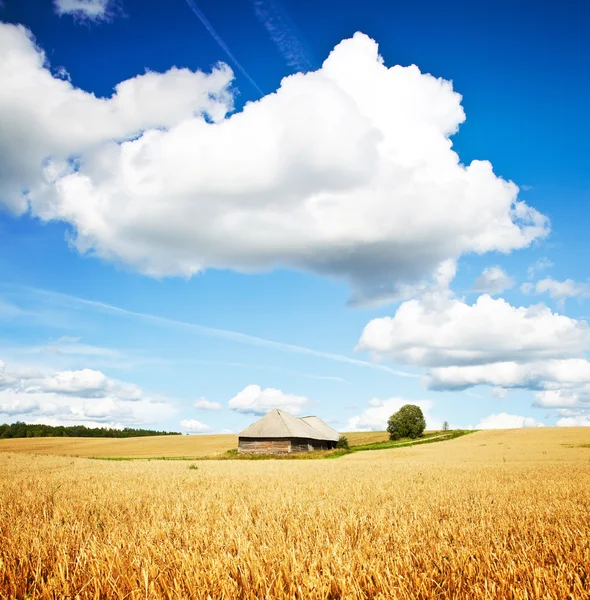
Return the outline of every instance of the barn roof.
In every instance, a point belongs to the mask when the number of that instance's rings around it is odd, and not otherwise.
[[[303,419],[295,417],[280,409],[273,409],[257,421],[239,433],[239,437],[262,438],[306,438],[320,440],[330,440],[337,441],[339,437],[338,433],[333,430],[319,419],[316,417],[307,417]],[[309,422],[304,419],[314,419],[314,422]],[[318,421],[323,427],[321,428],[316,425]]]
[[[339,433],[316,416],[308,416],[301,419],[313,427],[317,431],[321,433],[325,437],[321,438],[323,439],[334,441],[338,441],[340,437]]]

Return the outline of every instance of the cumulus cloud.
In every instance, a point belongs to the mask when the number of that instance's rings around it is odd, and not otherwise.
[[[514,387],[538,392],[533,406],[556,409],[567,407],[586,408],[590,393],[590,362],[585,356],[590,347],[590,329],[585,321],[573,319],[554,312],[543,304],[526,307],[514,307],[507,302],[484,294],[471,305],[447,292],[434,292],[401,304],[394,316],[375,319],[368,323],[361,336],[358,347],[395,362],[421,366],[426,369],[425,381],[429,389],[441,391],[450,390],[464,390],[477,385],[492,386],[491,396],[503,397]]]
[[[502,412],[504,413],[493,414],[483,418],[477,426],[476,429],[507,429],[520,428],[543,427],[544,425],[538,422],[533,418],[509,414]]]
[[[375,398],[369,401],[369,405],[361,414],[350,417],[344,429],[346,431],[385,431],[389,417],[399,410],[404,404],[414,404],[420,407],[425,417],[427,429],[440,429],[442,425],[440,421],[431,415],[431,410],[433,406],[432,402],[428,400],[414,401],[409,401],[403,398],[395,397],[384,400]]]
[[[121,146],[116,142],[134,137],[151,128],[168,128],[197,114],[205,114],[214,121],[222,119],[230,108],[232,98],[228,88],[233,75],[229,67],[219,66],[209,74],[174,68],[164,73],[149,72],[119,83],[110,98],[100,98],[76,88],[68,81],[53,76],[48,67],[44,53],[35,46],[31,33],[25,27],[2,23],[0,27],[0,79],[12,82],[0,88],[0,118],[3,134],[0,140],[0,153],[8,158],[0,163],[0,201],[19,214],[30,208],[41,219],[57,218],[68,222],[66,214],[58,215],[65,207],[59,198],[58,184],[65,175],[75,173],[82,163],[96,175],[108,166],[107,155]]]
[[[497,295],[514,286],[514,281],[503,269],[498,266],[485,268],[481,275],[477,279],[473,287],[473,291],[487,293],[491,295]]]
[[[286,77],[278,90],[232,115],[231,69],[221,65],[208,74],[173,68],[165,73],[148,73],[120,83],[111,98],[98,98],[51,74],[40,51],[25,28],[1,24],[0,65],[0,113],[4,132],[0,152],[9,159],[0,165],[0,200],[18,214],[27,210],[43,220],[60,220],[72,226],[71,242],[82,252],[125,263],[146,274],[189,276],[209,268],[227,268],[245,272],[259,272],[282,266],[348,280],[355,301],[394,296],[407,286],[428,278],[442,261],[467,253],[506,252],[525,247],[549,231],[548,219],[517,198],[517,186],[496,176],[487,160],[462,165],[449,140],[465,119],[460,96],[448,81],[421,73],[417,66],[386,68],[375,42],[361,33],[338,44],[318,71]]]
[[[357,348],[389,357],[395,362],[432,367],[466,365],[480,365],[499,362],[577,357],[590,345],[590,330],[585,321],[578,321],[553,312],[547,306],[514,307],[503,299],[495,299],[485,293],[471,305],[457,298],[437,295],[416,299],[402,303],[394,316],[374,319],[365,326]]]
[[[222,405],[216,402],[210,401],[204,398],[201,398],[194,403],[194,405],[198,410],[213,411],[222,410]]]
[[[535,390],[568,388],[581,386],[590,381],[590,362],[585,359],[574,359],[556,360],[550,359],[541,361],[523,362],[509,361],[475,365],[438,367],[432,368],[428,371],[428,382],[430,388],[440,390],[459,390],[478,385],[492,385],[507,388],[523,388]],[[523,355],[522,360],[527,360]]]
[[[578,408],[590,410],[590,384],[586,384],[572,389],[551,389],[542,391],[536,394],[534,406],[546,408],[569,409]],[[567,415],[571,417],[573,413]]]
[[[72,16],[76,19],[83,20],[98,21],[108,19],[111,14],[111,9],[113,4],[113,0],[54,0],[54,9],[57,14],[61,16],[66,14]]]
[[[48,375],[41,373],[33,368],[9,368],[0,360],[0,420],[4,416],[30,421],[39,421],[64,424],[77,423],[129,426],[156,423],[175,414],[172,405],[166,400],[152,398],[145,394],[138,386],[109,378],[101,372],[89,369],[59,372]]]
[[[538,281],[533,287],[531,283],[525,288],[521,285],[521,290],[526,293],[530,293],[534,291],[537,295],[547,293],[552,299],[563,300],[567,298],[578,297],[582,298],[590,296],[590,284],[577,282],[571,279],[567,279],[563,281],[559,281],[548,277]]]
[[[181,420],[180,425],[183,431],[190,433],[203,433],[208,431],[212,428],[210,426],[199,421],[192,419],[187,420]]]
[[[263,415],[275,408],[279,408],[296,415],[300,413],[304,405],[308,403],[308,398],[285,393],[278,389],[270,388],[262,389],[257,385],[249,385],[240,392],[229,401],[229,408],[237,412],[256,415]]]

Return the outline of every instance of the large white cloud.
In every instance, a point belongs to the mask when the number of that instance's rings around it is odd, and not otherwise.
[[[89,369],[59,372],[48,375],[39,372],[34,369],[8,369],[4,363],[0,360],[0,420],[25,420],[29,422],[41,422],[49,424],[65,424],[82,423],[91,426],[99,424],[105,425],[130,426],[157,423],[172,416],[175,410],[168,400],[149,397],[138,386],[110,379],[101,372]]]
[[[263,389],[257,385],[249,385],[240,392],[229,401],[229,408],[237,412],[258,415],[263,415],[275,408],[279,408],[296,415],[300,413],[304,405],[308,403],[308,398],[285,393],[278,389],[270,388]]]
[[[174,68],[163,74],[149,73],[120,83],[111,99],[97,98],[51,75],[25,29],[2,24],[0,51],[0,113],[4,132],[0,150],[9,159],[0,175],[2,201],[17,212],[27,209],[44,220],[61,220],[72,225],[77,249],[125,263],[151,275],[191,275],[207,268],[230,268],[250,273],[282,266],[348,279],[358,300],[399,293],[401,288],[430,275],[441,261],[471,252],[508,251],[526,246],[549,230],[546,218],[517,199],[518,187],[495,176],[489,161],[475,161],[464,167],[453,150],[450,138],[465,118],[460,95],[453,91],[451,83],[420,72],[416,66],[386,68],[374,41],[359,33],[337,45],[319,71],[286,77],[277,92],[245,106],[242,112],[225,117],[232,107],[228,91],[232,72],[224,66],[207,75]]]
[[[29,208],[41,218],[69,220],[56,185],[61,176],[72,171],[81,162],[97,177],[108,165],[108,155],[120,148],[117,141],[133,138],[148,129],[171,127],[196,114],[206,114],[215,121],[223,118],[232,105],[232,98],[228,90],[232,77],[232,71],[225,65],[215,69],[209,74],[174,68],[162,74],[149,72],[119,83],[110,98],[101,98],[74,87],[70,82],[52,75],[43,52],[35,46],[30,32],[21,26],[0,23],[0,78],[5,84],[0,87],[0,154],[4,157],[0,164],[0,201],[16,212],[21,212]],[[108,230],[108,215],[104,224]]]
[[[425,417],[427,429],[439,429],[443,426],[440,421],[431,415],[431,410],[433,406],[432,402],[428,400],[414,401],[409,401],[403,398],[395,397],[383,400],[375,398],[369,401],[369,406],[360,414],[349,418],[344,430],[347,431],[382,431],[386,429],[389,417],[396,413],[400,408],[406,404],[413,404],[420,407]]]

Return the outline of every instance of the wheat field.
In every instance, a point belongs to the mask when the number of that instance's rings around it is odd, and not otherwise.
[[[21,438],[0,440],[0,452],[59,455],[92,458],[163,458],[200,457],[224,452],[238,446],[238,435],[224,434],[215,435],[165,436],[127,438],[71,438],[65,437]],[[388,439],[387,432],[355,432],[346,434],[351,444],[358,445],[384,441]]]
[[[451,441],[399,449],[355,453],[339,459],[311,461],[143,461],[117,462],[21,453],[0,453],[0,598],[153,599],[157,598],[268,599],[571,599],[590,598],[590,429],[535,429],[476,433]]]

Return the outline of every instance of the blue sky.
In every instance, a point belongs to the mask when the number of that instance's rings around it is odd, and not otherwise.
[[[5,0],[0,9],[0,147],[0,222],[0,421],[137,425],[193,432],[238,431],[274,405],[327,419],[339,430],[384,428],[386,417],[406,402],[421,403],[430,426],[497,427],[590,425],[590,350],[587,209],[590,198],[586,66],[590,57],[587,29],[590,11],[579,3],[434,3],[346,3],[273,0],[141,2],[137,0]]]

